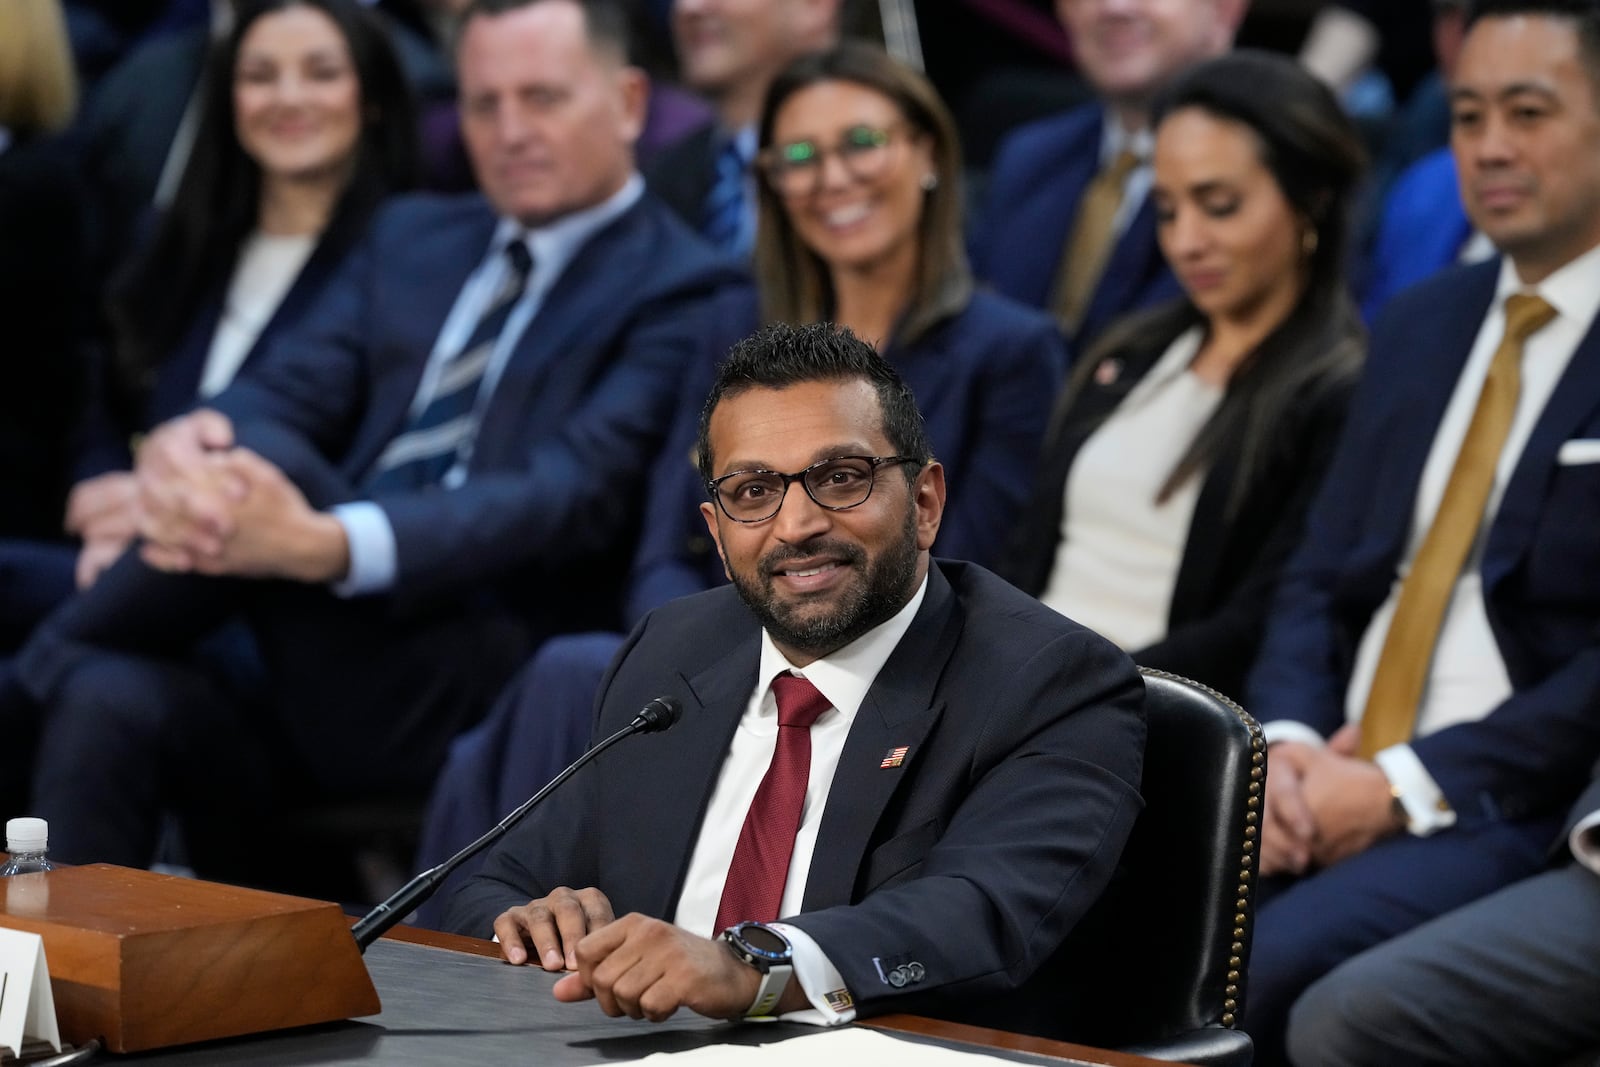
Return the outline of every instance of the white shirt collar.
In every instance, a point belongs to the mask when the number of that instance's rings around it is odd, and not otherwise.
[[[1509,256],[1503,256],[1496,291],[1496,305],[1502,303],[1507,296],[1519,292],[1537,294],[1554,306],[1560,315],[1582,323],[1590,323],[1600,311],[1600,244],[1558,268],[1537,285],[1526,285],[1521,281]]]
[[[765,692],[775,677],[785,671],[807,678],[843,716],[852,718],[884,665],[908,630],[925,597],[928,579],[925,575],[914,595],[899,612],[842,648],[801,668],[794,668],[772,642],[770,635],[763,628],[757,683],[759,692]]]
[[[557,276],[589,239],[608,224],[631,208],[644,193],[644,182],[636,171],[615,194],[598,204],[568,213],[541,227],[528,229],[515,219],[503,217],[499,219],[490,248],[490,257],[497,256],[502,249],[521,233],[524,237],[537,270],[544,276]]]
[[[1105,111],[1103,117],[1099,162],[1102,167],[1108,166],[1123,150],[1131,151],[1138,159],[1141,167],[1149,164],[1153,153],[1154,134],[1152,130],[1146,127],[1136,131],[1127,131],[1110,111]]]

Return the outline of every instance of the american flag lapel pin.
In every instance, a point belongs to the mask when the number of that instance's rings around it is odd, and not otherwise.
[[[895,768],[901,766],[908,752],[909,746],[900,746],[890,749],[880,764],[880,769]]]

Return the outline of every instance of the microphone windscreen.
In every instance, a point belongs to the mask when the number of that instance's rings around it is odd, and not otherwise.
[[[663,696],[656,698],[647,704],[636,716],[636,722],[642,723],[640,732],[663,732],[676,724],[682,713],[682,705],[675,697]]]

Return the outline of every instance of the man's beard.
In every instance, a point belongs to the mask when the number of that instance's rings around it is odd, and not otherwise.
[[[915,589],[918,557],[916,511],[909,508],[902,537],[869,565],[865,550],[858,545],[822,539],[776,549],[758,563],[755,577],[732,572],[731,579],[740,596],[777,644],[818,659],[844,646],[895,615],[908,603]],[[773,575],[789,561],[806,558],[823,553],[847,563],[861,578],[839,592],[840,600],[825,614],[807,614],[805,601],[780,602],[773,587]]]

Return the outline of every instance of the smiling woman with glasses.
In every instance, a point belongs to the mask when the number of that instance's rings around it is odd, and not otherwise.
[[[1048,396],[1062,379],[1066,355],[1055,325],[1047,317],[986,292],[975,292],[963,245],[960,151],[953,120],[928,81],[875,47],[853,42],[796,61],[778,76],[770,90],[759,125],[759,215],[755,260],[762,319],[800,324],[831,320],[876,345],[911,387],[924,414],[935,454],[946,468],[951,493],[935,552],[992,564],[1024,497],[1048,416]]]

